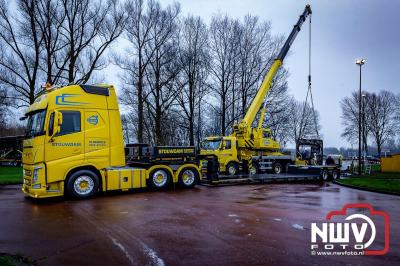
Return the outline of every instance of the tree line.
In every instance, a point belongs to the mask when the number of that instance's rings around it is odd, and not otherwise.
[[[343,131],[342,136],[346,138],[350,143],[358,144],[359,134],[359,127],[361,132],[361,136],[362,150],[368,154],[371,149],[372,144],[376,147],[378,156],[382,154],[382,149],[386,147],[392,152],[399,150],[400,143],[396,143],[396,138],[400,137],[399,131],[400,129],[400,95],[396,95],[390,91],[382,90],[377,93],[372,93],[363,91],[360,98],[359,92],[354,92],[349,96],[345,97],[341,100]],[[361,128],[358,126],[361,121]]]
[[[162,7],[156,0],[129,0],[121,2],[114,0],[15,0],[16,7],[13,11],[10,3],[0,0],[0,105],[3,116],[7,108],[25,106],[32,103],[42,84],[46,82],[54,85],[80,83],[95,83],[104,81],[106,67],[112,63],[120,68],[119,82],[123,85],[119,89],[119,99],[124,108],[122,118],[125,142],[137,142],[161,145],[198,145],[204,136],[229,134],[232,130],[232,125],[242,118],[283,43],[283,37],[271,34],[271,23],[250,15],[240,19],[221,14],[215,14],[207,25],[199,16],[182,16],[179,2]],[[294,143],[298,138],[315,135],[316,127],[311,107],[294,99],[288,92],[287,79],[289,75],[287,69],[281,67],[266,100],[267,114],[263,125],[271,128],[274,137],[283,144],[290,142]]]

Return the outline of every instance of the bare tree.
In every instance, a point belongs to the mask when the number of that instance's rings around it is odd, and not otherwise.
[[[150,30],[151,41],[148,42],[145,48],[145,54],[149,59],[149,66],[146,70],[147,85],[149,86],[149,93],[145,100],[148,106],[148,110],[154,122],[155,130],[155,143],[159,145],[165,145],[165,140],[163,132],[163,121],[170,108],[174,103],[180,90],[179,86],[176,86],[175,81],[181,68],[178,53],[178,22],[177,17],[180,11],[180,7],[178,4],[162,9],[159,4],[156,4],[155,13],[156,21]]]
[[[395,100],[394,99],[396,108],[395,114],[395,118],[398,124],[399,123],[400,125],[400,94],[398,95],[396,95]]]
[[[208,34],[206,25],[202,21],[200,17],[195,17],[189,16],[183,20],[180,38],[179,54],[182,67],[182,72],[178,81],[181,88],[177,98],[178,103],[183,111],[176,113],[183,118],[183,122],[181,126],[188,130],[189,140],[190,145],[195,145],[195,125],[198,124],[197,133],[197,144],[200,138],[199,133],[199,123],[197,123],[200,118],[201,108],[201,103],[206,92],[207,88],[205,83],[207,78],[209,62],[208,47]]]
[[[236,91],[231,87],[235,81],[235,75],[238,70],[236,61],[239,50],[239,38],[240,34],[239,21],[231,19],[227,16],[223,16],[219,15],[212,18],[210,29],[210,52],[212,57],[212,61],[210,67],[212,83],[213,83],[212,88],[219,102],[219,106],[218,110],[221,121],[221,130],[220,134],[225,135],[228,126],[227,123],[227,113],[235,99],[235,97],[231,97],[230,93]]]
[[[257,92],[267,71],[275,58],[282,42],[281,38],[272,37],[271,32],[271,27],[269,22],[260,23],[257,17],[249,16],[245,17],[243,23],[237,20],[232,20],[227,17],[215,16],[211,22],[210,33],[210,47],[212,59],[211,70],[211,85],[219,104],[218,113],[221,118],[222,132],[223,136],[230,127],[244,116],[251,101]],[[281,110],[280,108],[274,108],[275,105],[279,105],[282,100],[287,99],[287,88],[286,79],[288,75],[287,71],[283,69],[278,74],[275,80],[278,85],[273,85],[266,100],[269,112]],[[276,124],[280,120],[275,120]]]
[[[51,84],[55,84],[57,83],[68,60],[68,55],[63,52],[63,48],[65,48],[65,42],[62,42],[60,33],[62,24],[64,23],[65,13],[62,9],[62,3],[58,0],[37,0],[36,10],[37,16],[35,17],[39,33],[42,37],[41,48],[42,48],[41,61],[39,65],[41,71],[45,74],[47,83]]]
[[[34,103],[36,93],[40,87],[39,82],[44,81],[56,83],[63,79],[69,82],[82,83],[86,82],[91,78],[94,71],[99,70],[106,66],[106,62],[103,58],[106,50],[120,35],[125,25],[126,17],[116,0],[110,0],[104,3],[100,1],[78,0],[17,0],[17,12],[10,12],[5,1],[0,0],[0,83],[10,90],[9,94],[26,104]]]
[[[398,124],[395,120],[396,110],[396,99],[394,94],[390,92],[386,91],[382,91],[378,94],[373,93],[367,94],[366,101],[366,123],[369,129],[369,131],[373,137],[378,149],[378,154],[381,154],[382,145],[390,138],[394,136],[399,128]]]
[[[312,107],[308,103],[296,101],[293,98],[289,104],[290,114],[289,120],[290,134],[291,141],[297,144],[299,139],[306,138],[316,138],[316,129],[320,127],[319,119],[319,115],[317,111],[315,111],[315,120],[314,117],[314,113]]]
[[[35,98],[35,94],[38,84],[40,57],[40,48],[42,41],[35,18],[37,17],[36,1],[28,0],[18,0],[16,12],[10,12],[9,7],[5,1],[1,0],[0,3],[0,83],[11,91],[10,95],[13,95],[24,103],[24,105],[33,103]]]
[[[65,69],[65,73],[62,77],[70,83],[85,83],[90,79],[94,71],[103,69],[107,66],[107,62],[103,59],[103,55],[107,49],[122,33],[126,23],[126,14],[122,10],[116,0],[108,0],[104,5],[102,1],[78,0],[61,0],[63,12],[65,13],[65,19],[62,24],[60,30],[65,48],[65,53],[68,59]]]
[[[359,109],[359,103],[360,99],[359,97],[359,93],[353,92],[351,96],[343,98],[340,103],[342,110],[342,123],[344,127],[343,131],[342,136],[352,143],[356,143],[358,140],[360,110]],[[362,134],[364,131],[363,142],[367,144],[367,137],[369,133],[368,129],[369,129],[366,125],[366,123],[362,123],[363,128],[361,130]]]
[[[126,2],[125,7],[128,17],[125,29],[125,38],[128,44],[125,50],[125,54],[116,56],[116,63],[123,71],[122,78],[124,85],[122,89],[124,96],[122,99],[122,103],[132,108],[136,106],[136,117],[135,121],[137,125],[136,134],[138,143],[144,143],[145,116],[144,112],[145,108],[144,104],[145,96],[145,72],[154,52],[149,52],[148,44],[151,40],[151,30],[156,21],[156,12],[157,6],[155,1],[151,0],[145,5],[143,0],[130,0]],[[147,55],[145,52],[145,47],[147,50]]]
[[[8,104],[7,90],[2,87],[0,87],[0,130],[1,130],[5,129],[6,123],[7,106]]]
[[[129,120],[128,115],[124,114],[121,114],[121,120],[122,126],[123,136],[125,143],[130,143],[130,137]]]
[[[277,73],[268,95],[266,99],[266,112],[265,117],[264,126],[270,128],[272,132],[272,137],[284,146],[286,142],[294,141],[290,133],[291,131],[291,125],[292,111],[290,107],[293,103],[294,99],[288,95],[288,83],[287,85],[288,72],[285,68],[281,68]]]
[[[263,78],[267,70],[275,58],[281,43],[280,39],[274,39],[271,35],[271,26],[270,22],[259,23],[259,18],[249,15],[245,17],[241,27],[240,45],[239,56],[239,66],[240,70],[238,78],[240,93],[240,116],[244,117],[249,103],[256,93]]]

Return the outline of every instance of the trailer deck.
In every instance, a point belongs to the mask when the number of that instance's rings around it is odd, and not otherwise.
[[[265,174],[244,175],[231,176],[225,175],[221,175],[216,179],[212,179],[202,178],[202,184],[211,186],[218,185],[230,185],[243,184],[266,183],[280,183],[291,182],[314,181],[320,181],[321,179],[320,175],[312,174],[290,174],[292,173],[284,174],[273,174],[263,173]]]

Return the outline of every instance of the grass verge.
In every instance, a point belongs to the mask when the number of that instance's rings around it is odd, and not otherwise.
[[[360,176],[356,176],[346,179],[337,180],[337,183],[357,187],[363,189],[381,192],[391,193],[400,195],[400,173],[382,173],[374,173],[370,175]]]
[[[22,167],[16,167],[4,166],[0,166],[0,185],[11,184],[22,184],[23,180],[23,178]]]
[[[34,261],[31,260],[20,255],[13,255],[2,253],[0,253],[0,265],[5,266],[27,266],[36,265]]]

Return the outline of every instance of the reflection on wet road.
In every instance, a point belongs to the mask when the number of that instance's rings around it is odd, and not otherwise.
[[[138,192],[113,194],[83,201],[60,199],[36,201],[24,198],[18,186],[10,186],[0,187],[0,252],[19,253],[33,258],[43,265],[171,265],[207,264],[220,265],[224,264],[245,265],[251,264],[264,265],[334,265],[338,264],[387,265],[397,265],[400,261],[400,197],[355,190],[327,183],[323,184],[280,184],[208,187],[199,186],[191,190],[182,190],[159,192]],[[367,203],[371,204],[377,209],[387,211],[391,218],[391,244],[389,253],[385,257],[373,256],[354,257],[348,256],[334,256],[322,257],[310,255],[310,226],[312,222],[322,222],[329,211],[340,209],[345,203]]]

